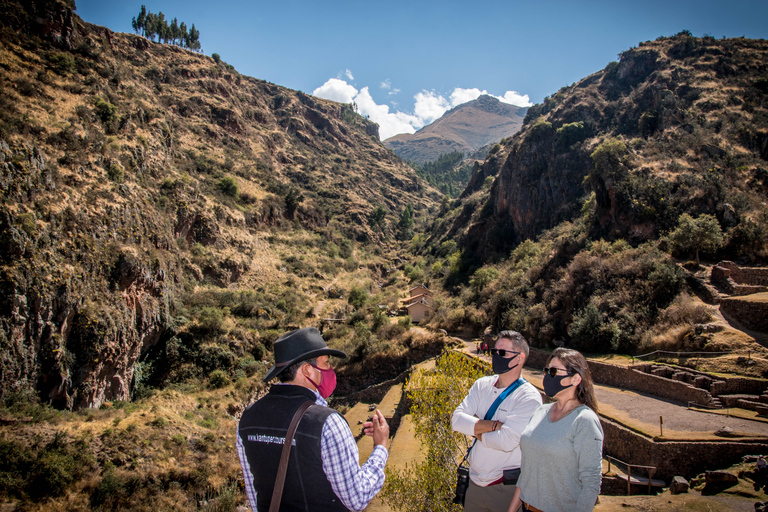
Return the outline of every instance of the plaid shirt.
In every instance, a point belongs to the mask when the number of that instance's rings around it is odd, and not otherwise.
[[[359,452],[353,435],[346,421],[339,414],[331,414],[323,426],[321,441],[321,454],[323,470],[334,492],[344,505],[351,510],[362,511],[382,488],[384,481],[384,469],[388,456],[388,451],[382,446],[375,446],[371,455],[363,466],[359,466]],[[253,511],[257,511],[256,491],[253,486],[253,477],[239,433],[236,437],[237,449],[244,475],[246,492]],[[327,406],[327,402],[315,392],[317,405]]]

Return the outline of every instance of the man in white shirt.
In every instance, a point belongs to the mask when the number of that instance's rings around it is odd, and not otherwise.
[[[520,333],[513,331],[501,331],[491,352],[494,375],[480,378],[474,383],[467,396],[452,414],[452,430],[477,438],[469,454],[470,480],[464,503],[464,512],[506,512],[514,494],[521,461],[521,455],[519,446],[520,436],[536,408],[542,404],[541,395],[534,386],[521,377],[523,365],[529,354],[528,343]],[[489,412],[499,396],[503,397],[490,416]]]

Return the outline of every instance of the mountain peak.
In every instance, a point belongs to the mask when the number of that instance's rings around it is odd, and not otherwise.
[[[424,163],[436,160],[442,155],[456,151],[460,151],[465,154],[471,154],[485,146],[511,136],[520,130],[527,108],[506,104],[489,95],[482,95],[476,99],[457,106],[447,112],[437,120],[421,129],[414,134],[399,134],[384,141],[385,146],[391,149],[403,159],[420,163]]]

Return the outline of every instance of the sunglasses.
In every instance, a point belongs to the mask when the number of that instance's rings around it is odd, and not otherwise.
[[[493,348],[495,349],[490,349],[491,354],[493,355],[497,355],[497,354],[502,357],[507,357],[507,353],[511,359],[522,352],[517,352],[509,350],[501,349],[497,349]]]
[[[568,375],[572,375],[574,372],[566,370],[561,368],[551,367],[545,367],[543,370],[545,374],[548,374],[553,378],[557,376],[557,372],[560,371],[566,372]]]

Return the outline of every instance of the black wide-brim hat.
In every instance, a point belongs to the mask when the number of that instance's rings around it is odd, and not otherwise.
[[[328,347],[322,337],[318,329],[314,327],[309,327],[288,332],[274,342],[274,351],[275,363],[270,369],[262,381],[267,383],[295,363],[325,355],[347,358],[345,353]]]

